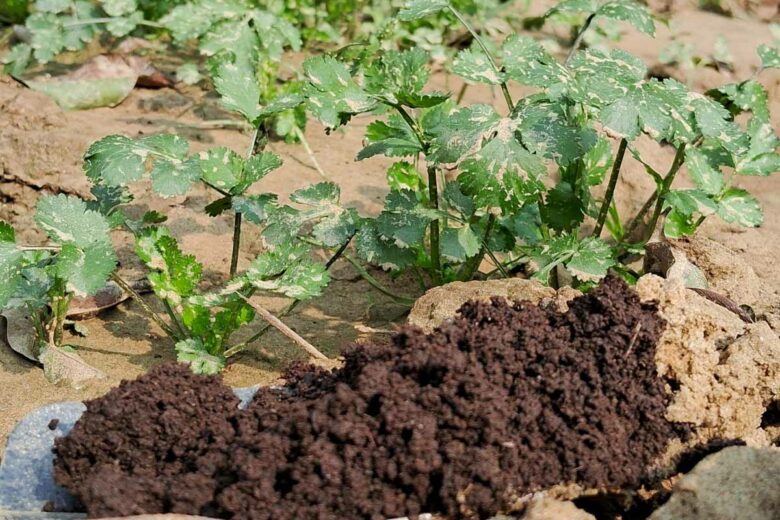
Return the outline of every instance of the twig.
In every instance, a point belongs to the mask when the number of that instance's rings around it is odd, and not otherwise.
[[[312,164],[321,177],[325,180],[330,180],[327,174],[321,166],[308,142],[304,134],[299,127],[296,126],[294,131],[296,135],[300,140],[312,163]]]
[[[328,358],[302,337],[290,328],[279,319],[266,309],[258,304],[252,302],[239,293],[239,297],[243,299],[246,303],[254,309],[256,313],[284,335],[301,347],[314,358],[323,360],[327,360]]]
[[[635,329],[630,340],[628,349],[627,350],[624,355],[624,358],[628,356],[632,350],[637,339],[642,326],[642,322],[639,322],[635,328]]]
[[[593,233],[594,238],[601,235],[614,195],[627,146],[627,140],[623,138],[620,143],[613,166],[608,185],[604,200],[599,213],[596,226]]]

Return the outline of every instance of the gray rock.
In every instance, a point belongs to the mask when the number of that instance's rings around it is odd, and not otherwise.
[[[731,447],[709,456],[675,484],[670,500],[651,516],[652,520],[780,520],[780,450],[771,448]]]

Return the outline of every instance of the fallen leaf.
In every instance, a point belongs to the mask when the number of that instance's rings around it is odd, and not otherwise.
[[[59,348],[49,344],[43,351],[40,356],[40,362],[43,364],[45,376],[50,383],[55,384],[65,383],[78,388],[85,382],[92,379],[101,378],[105,377],[104,373],[88,364],[68,347]]]
[[[24,310],[20,309],[12,309],[4,312],[0,317],[0,343],[24,357],[36,363],[39,363],[38,356],[39,350],[36,344],[35,331],[30,318]]]

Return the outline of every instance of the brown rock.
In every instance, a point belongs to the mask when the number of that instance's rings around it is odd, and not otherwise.
[[[730,447],[710,456],[697,465],[693,470],[678,481],[668,502],[654,513],[650,520],[777,520],[780,508],[780,449],[760,449],[745,447]]]
[[[446,320],[454,317],[458,309],[469,300],[486,301],[495,296],[502,297],[512,301],[521,301],[526,300],[532,303],[547,302],[553,304],[559,311],[565,311],[567,307],[566,303],[581,293],[568,287],[563,288],[557,292],[553,289],[543,285],[539,281],[516,278],[498,280],[463,282],[456,282],[432,289],[417,300],[408,318],[408,323],[421,328],[424,332],[430,332]]]
[[[659,312],[668,324],[657,347],[656,360],[659,375],[667,379],[674,394],[666,415],[671,421],[692,423],[694,435],[689,444],[718,439],[741,439],[751,445],[763,446],[770,444],[770,437],[761,426],[762,416],[773,401],[780,397],[780,340],[775,332],[764,322],[749,324],[742,321],[736,314],[684,287],[681,280],[667,280],[649,274],[638,281],[637,290],[643,299],[659,301]]]

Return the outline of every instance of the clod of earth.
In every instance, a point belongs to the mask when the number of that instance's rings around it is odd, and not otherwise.
[[[645,303],[619,279],[610,277],[591,293],[572,300],[566,313],[524,302],[511,304],[502,299],[464,304],[458,317],[429,334],[408,326],[395,336],[391,344],[355,348],[347,353],[344,368],[329,372],[309,366],[291,369],[283,389],[261,389],[246,411],[236,409],[237,401],[218,378],[192,376],[184,366],[164,366],[87,404],[87,410],[68,437],[57,440],[54,477],[82,501],[90,517],[167,512],[240,519],[349,518],[388,518],[432,512],[451,518],[481,518],[512,509],[529,493],[569,482],[592,488],[629,488],[637,486],[652,463],[682,431],[663,417],[669,401],[655,367],[655,347],[664,326],[654,303]]]

